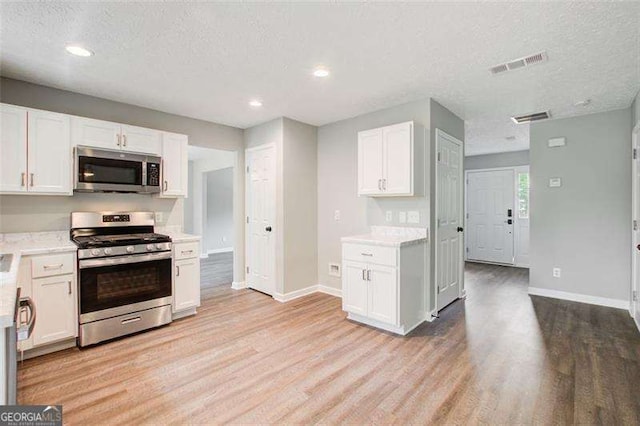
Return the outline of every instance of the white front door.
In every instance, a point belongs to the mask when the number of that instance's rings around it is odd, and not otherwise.
[[[247,221],[246,246],[247,286],[256,290],[272,295],[276,292],[275,273],[275,220],[276,214],[275,191],[275,145],[266,145],[260,147],[246,150],[247,177],[246,182],[246,203]]]
[[[506,264],[514,264],[514,224],[516,212],[514,204],[515,191],[514,186],[515,178],[513,169],[496,170],[468,172],[467,199],[467,246],[469,250],[467,256],[468,260],[474,260]]]
[[[463,286],[462,228],[463,224],[462,191],[463,172],[462,167],[462,142],[436,128],[436,149],[437,153],[436,174],[436,230],[435,267],[437,299],[437,309],[440,310],[455,300],[459,297]]]

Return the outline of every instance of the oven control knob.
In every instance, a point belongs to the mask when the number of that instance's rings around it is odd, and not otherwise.
[[[112,253],[112,249],[110,248],[105,248],[104,250],[104,254],[109,255]]]
[[[135,249],[133,246],[130,246],[126,247],[127,254],[128,253],[132,253],[136,250]]]
[[[163,249],[163,245],[161,244],[156,244],[156,249],[161,250]]]
[[[90,253],[91,253],[92,256],[96,256],[100,255],[100,250],[98,249],[92,249]]]
[[[146,247],[147,250],[149,251],[153,251],[155,247],[153,244],[148,244]]]

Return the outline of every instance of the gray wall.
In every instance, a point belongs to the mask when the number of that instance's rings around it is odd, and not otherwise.
[[[398,211],[416,210],[420,212],[421,223],[404,225],[427,227],[429,222],[429,195],[425,194],[424,187],[427,167],[424,130],[428,136],[430,116],[430,103],[428,99],[405,104],[318,127],[318,217],[318,283],[340,289],[341,280],[328,274],[328,263],[341,263],[341,237],[368,232],[370,225],[386,225],[401,226],[398,222]],[[422,127],[422,134],[416,142],[414,154],[418,162],[415,170],[417,197],[393,197],[387,198],[357,197],[357,133],[360,131],[412,120]],[[389,223],[385,221],[385,211],[393,211],[393,221]],[[334,213],[338,209],[341,215],[340,221],[334,221]]]
[[[540,288],[621,300],[629,300],[631,260],[630,250],[631,196],[630,126],[631,109],[615,111],[531,124],[531,251],[530,286]],[[555,137],[566,137],[567,146],[549,149],[547,140]],[[547,181],[552,177],[562,177],[562,187],[550,188]],[[552,267],[562,268],[562,278],[552,278]]]
[[[203,252],[233,247],[234,242],[233,235],[233,168],[227,168],[206,172],[206,215],[205,228],[203,238]]]
[[[633,119],[632,124],[632,129],[639,121],[640,123],[640,92],[638,92],[632,104],[632,115]]]
[[[440,129],[450,135],[463,142],[463,159],[464,157],[464,146],[465,136],[464,121],[436,101],[432,99],[430,101],[430,121],[431,127],[430,138],[431,142],[430,147],[430,170],[429,187],[432,195],[430,205],[431,211],[435,213],[431,215],[429,230],[430,228],[430,245],[429,249],[430,255],[429,269],[428,274],[432,284],[428,287],[429,289],[427,304],[429,310],[435,310],[435,288],[436,290],[435,267],[436,241],[433,237],[433,233],[436,228],[436,224],[437,218],[435,212],[436,177],[437,169],[435,162],[437,158],[436,148],[436,129]],[[463,197],[464,200],[464,185],[462,185]]]
[[[234,194],[236,249],[237,253],[244,253],[244,170],[244,149],[243,130],[219,124],[166,113],[150,109],[6,78],[0,78],[0,102],[140,126],[189,135],[189,144],[238,152],[235,186],[242,189]],[[57,230],[68,229],[69,212],[80,210],[131,209],[143,209],[163,212],[164,220],[162,224],[183,226],[183,200],[160,199],[141,195],[95,194],[77,194],[71,197],[29,196],[0,196],[0,233]],[[234,256],[234,281],[244,281],[244,256]]]
[[[486,169],[530,165],[530,153],[528,149],[524,151],[520,151],[491,154],[471,156],[464,157],[464,170]]]
[[[194,233],[194,192],[193,190],[194,178],[193,161],[188,161],[188,195],[187,199],[183,201],[184,221],[184,232],[192,234]]]
[[[283,149],[284,181],[283,203],[285,228],[284,233],[284,288],[286,293],[318,284],[317,273],[317,167],[317,127],[286,118],[283,121]]]

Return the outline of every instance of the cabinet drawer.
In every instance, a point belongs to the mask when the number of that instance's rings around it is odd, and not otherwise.
[[[67,274],[72,274],[74,270],[74,255],[71,253],[64,253],[66,254],[50,255],[39,257],[34,257],[32,260],[32,278],[37,278]]]
[[[387,247],[371,245],[345,243],[343,246],[343,250],[342,255],[344,259],[396,267],[397,265],[397,249],[392,247]]]
[[[174,260],[187,259],[197,257],[199,257],[199,242],[192,242],[190,243],[180,243],[174,245]]]

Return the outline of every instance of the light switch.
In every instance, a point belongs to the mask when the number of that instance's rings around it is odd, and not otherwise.
[[[402,211],[400,212],[399,213],[399,223],[406,223],[407,219],[407,217],[406,212]]]
[[[409,211],[407,214],[407,222],[409,223],[413,223],[415,224],[420,223],[420,215],[418,211]]]
[[[385,218],[386,222],[392,222],[393,218],[393,212],[391,211],[386,211],[386,213]]]
[[[336,221],[340,221],[341,217],[341,214],[340,210],[335,210],[334,213],[334,220]]]
[[[562,179],[558,177],[554,177],[556,178],[550,178],[549,181],[549,187],[561,187],[562,185]]]

